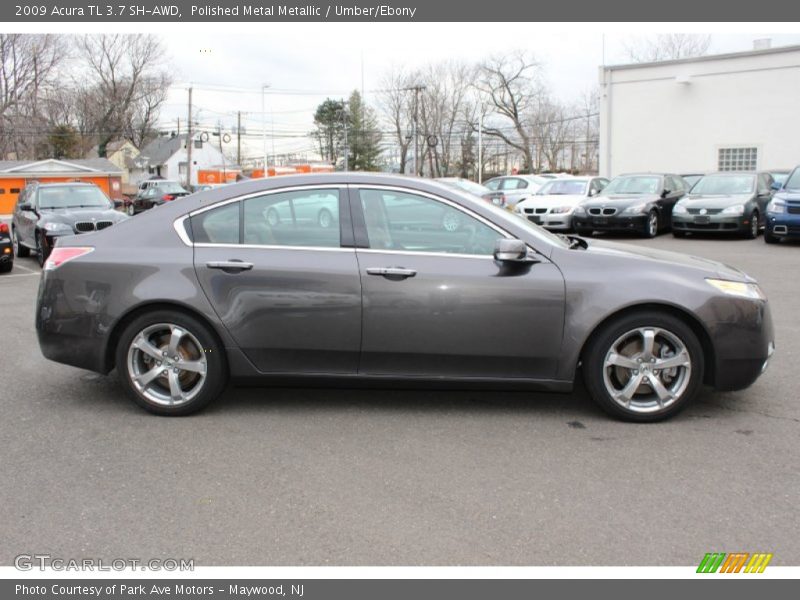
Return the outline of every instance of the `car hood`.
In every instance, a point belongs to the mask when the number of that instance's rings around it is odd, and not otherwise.
[[[635,194],[607,195],[600,195],[585,202],[584,206],[588,208],[593,207],[610,207],[623,208],[644,202],[654,202],[661,197],[656,194]]]
[[[681,200],[681,206],[688,208],[724,208],[748,202],[752,196],[748,195],[690,195]]]
[[[519,203],[520,207],[540,207],[550,208],[562,206],[574,206],[585,200],[585,196],[579,194],[575,195],[569,194],[557,194],[553,195],[537,195],[526,199]]]
[[[791,201],[800,201],[800,191],[789,191],[783,190],[775,193],[774,197],[779,199]]]
[[[92,208],[66,208],[62,209],[52,209],[42,210],[40,216],[40,222],[60,222],[72,226],[75,222],[97,220],[95,221],[108,220],[118,222],[125,219],[127,217],[118,211],[111,208],[106,209]]]
[[[594,255],[602,254],[612,256],[672,265],[679,265],[695,270],[704,271],[707,275],[734,281],[755,282],[755,280],[740,270],[723,263],[691,255],[639,246],[591,239],[587,239],[588,246],[586,251]]]

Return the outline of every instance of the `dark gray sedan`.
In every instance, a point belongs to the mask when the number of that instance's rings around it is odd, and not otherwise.
[[[41,350],[52,360],[103,373],[116,369],[123,386],[140,406],[160,415],[183,415],[198,410],[220,394],[228,381],[290,384],[484,385],[570,393],[579,369],[593,398],[610,414],[633,421],[653,421],[673,415],[693,399],[704,383],[721,390],[739,390],[752,384],[764,370],[774,347],[769,304],[754,280],[734,268],[700,258],[552,234],[508,212],[441,184],[413,178],[354,173],[298,176],[249,181],[189,196],[104,231],[61,239],[44,267],[35,318]],[[315,220],[292,219],[295,205],[315,198],[338,211],[337,227],[325,227]],[[410,221],[406,209],[413,204],[429,208]],[[271,221],[271,208],[290,217]]]
[[[737,233],[749,239],[755,239],[766,222],[766,207],[772,197],[772,176],[768,173],[738,172],[723,172],[705,175],[694,185],[690,193],[674,206],[672,214],[672,228],[674,236],[681,237],[689,233]]]

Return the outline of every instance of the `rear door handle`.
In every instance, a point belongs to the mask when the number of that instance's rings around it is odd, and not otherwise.
[[[394,279],[398,280],[413,277],[417,274],[417,270],[395,267],[383,267],[381,268],[375,267],[366,269],[367,274],[372,275],[382,276],[388,279]]]
[[[236,272],[253,269],[253,263],[244,262],[239,260],[231,260],[229,261],[211,261],[206,263],[206,267],[213,269],[220,269],[227,272]]]

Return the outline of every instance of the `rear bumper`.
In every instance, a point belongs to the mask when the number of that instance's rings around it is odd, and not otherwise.
[[[672,219],[672,226],[673,230],[678,231],[704,233],[730,233],[743,232],[749,230],[750,224],[749,218],[745,216],[726,216],[712,215],[708,216],[682,215],[678,216],[673,214]]]

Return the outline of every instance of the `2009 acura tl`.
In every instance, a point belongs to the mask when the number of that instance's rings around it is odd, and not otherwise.
[[[435,182],[403,177],[352,173],[289,177],[246,182],[189,196],[103,231],[60,239],[43,272],[35,321],[43,354],[53,360],[103,373],[116,368],[123,385],[139,405],[157,414],[180,415],[198,410],[221,393],[227,380],[279,382],[368,382],[517,385],[532,390],[571,391],[579,365],[591,396],[612,415],[639,422],[670,417],[693,399],[703,382],[724,391],[749,387],[764,370],[774,346],[769,304],[754,280],[734,268],[700,258],[574,237],[556,236],[516,216]],[[313,219],[293,219],[295,203],[315,203],[338,212],[333,228]],[[270,220],[275,209],[287,218]]]

